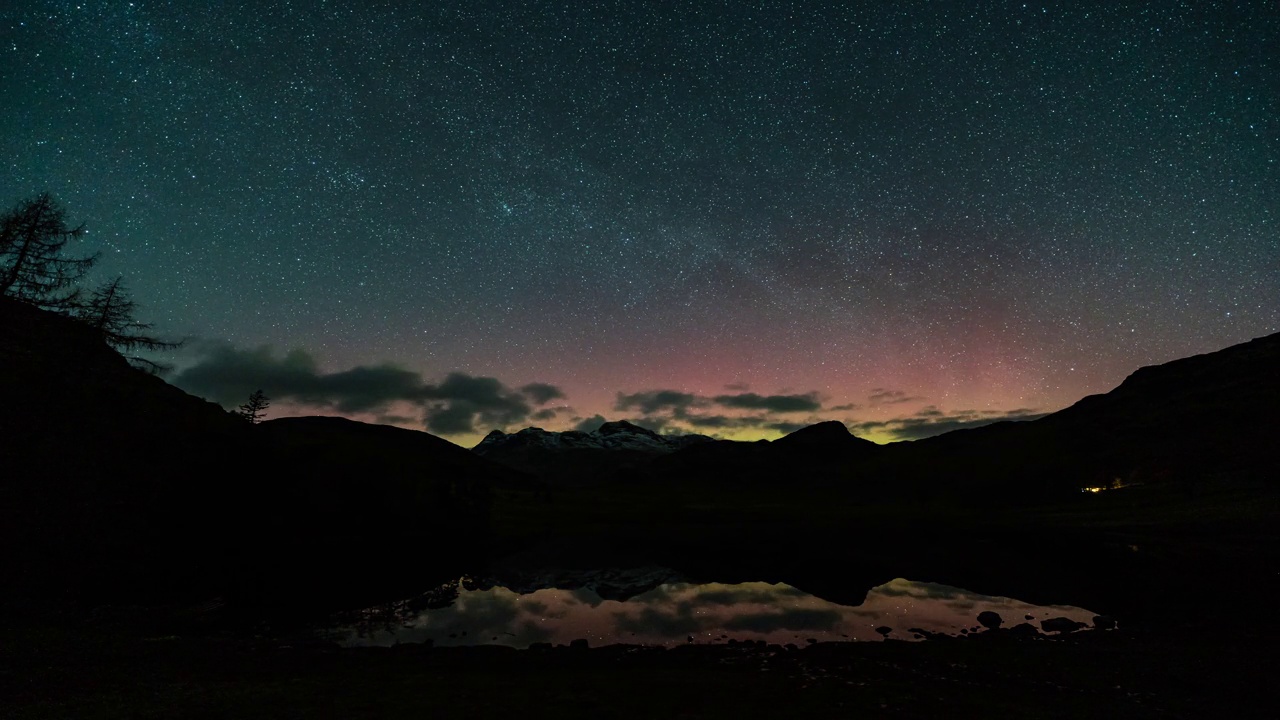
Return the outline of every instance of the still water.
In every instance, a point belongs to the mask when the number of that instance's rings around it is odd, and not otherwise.
[[[621,643],[672,646],[690,643],[726,643],[731,640],[803,645],[815,641],[881,641],[886,637],[904,640],[921,640],[920,631],[954,635],[985,631],[976,618],[985,611],[998,613],[1006,628],[1025,623],[1040,631],[1040,621],[1064,617],[1090,627],[1095,613],[1071,606],[1037,606],[1009,598],[988,596],[934,583],[897,579],[870,590],[862,605],[849,606],[832,603],[785,584],[750,582],[737,584],[665,582],[623,598],[606,599],[612,592],[589,587],[515,590],[498,586],[468,589],[466,581],[445,586],[435,599],[391,614],[372,610],[336,632],[338,642],[350,646],[382,646],[429,641],[439,646],[490,644],[524,648],[536,643],[565,645],[582,638],[593,646]]]

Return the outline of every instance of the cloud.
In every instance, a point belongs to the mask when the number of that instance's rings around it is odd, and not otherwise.
[[[637,410],[645,415],[652,415],[662,411],[683,412],[692,407],[705,406],[706,400],[694,394],[673,390],[650,390],[630,394],[618,393],[614,408],[620,411]]]
[[[821,409],[821,404],[815,391],[806,394],[794,395],[774,395],[764,396],[754,393],[744,393],[733,395],[721,395],[713,398],[714,402],[724,407],[740,409],[759,410],[779,413],[802,412],[812,412]]]
[[[207,344],[197,347],[202,356],[196,364],[181,371],[173,379],[173,384],[227,406],[237,405],[255,390],[261,388],[273,399],[288,399],[307,404],[328,406],[344,412],[368,411],[392,401],[412,398],[422,383],[420,375],[391,365],[361,366],[345,371],[327,374],[321,373],[314,358],[304,350],[294,350],[278,358],[269,346],[248,350],[240,350],[228,344]]]
[[[641,416],[630,421],[660,433],[699,432],[714,434],[718,431],[753,429],[768,429],[789,432],[822,420],[820,418],[801,423],[793,420],[781,421],[776,415],[795,413],[812,413],[823,409],[819,394],[815,391],[804,393],[765,395],[749,392],[739,392],[708,397],[672,389],[656,389],[632,393],[618,393],[615,405],[616,411],[639,412]],[[745,390],[746,386],[739,383],[725,387]],[[754,411],[746,415],[735,414],[734,411]],[[722,408],[727,412],[713,412],[712,408]]]
[[[597,414],[590,417],[578,419],[576,423],[572,429],[581,432],[593,432],[599,429],[599,427],[608,421],[601,415]]]
[[[854,403],[847,403],[849,404],[844,404],[830,407],[829,410],[832,411],[851,411],[860,409],[861,405]]]
[[[529,417],[530,420],[539,421],[547,421],[554,420],[560,417],[566,417],[575,422],[581,419],[578,417],[574,417],[575,411],[572,407],[565,405],[558,405],[560,406],[544,407],[533,412]]]
[[[534,405],[543,405],[555,399],[564,399],[566,396],[561,389],[556,386],[544,383],[529,383],[519,388],[520,392],[526,396]]]
[[[749,390],[750,388],[749,384],[741,382],[737,382],[724,385],[724,389],[731,392],[744,392]]]
[[[504,427],[525,422],[533,411],[524,394],[511,391],[495,378],[470,376],[463,373],[449,373],[440,385],[423,385],[422,395],[427,400],[423,420],[430,431],[445,434],[461,434],[475,432],[478,424],[484,427]]]
[[[676,638],[699,633],[702,629],[702,624],[692,613],[690,609],[685,607],[678,607],[676,612],[667,612],[647,606],[635,617],[619,612],[614,615],[617,630],[621,633],[632,633],[652,635],[667,638]]]
[[[530,614],[542,616],[548,612],[549,606],[544,602],[539,601],[527,596],[522,596],[519,601],[519,605],[521,610]]]
[[[857,434],[873,431],[885,431],[898,440],[915,440],[957,430],[978,427],[1004,421],[1028,421],[1041,418],[1047,414],[1026,407],[1007,411],[985,410],[964,410],[946,413],[933,406],[929,406],[910,416],[886,420],[849,423],[850,430]]]
[[[722,415],[685,415],[679,418],[685,423],[695,428],[723,428],[742,427],[744,422],[750,422],[755,420],[755,418],[733,418]]]
[[[893,390],[882,388],[873,388],[867,399],[871,405],[885,405],[898,404],[922,400],[925,398],[915,396],[910,396],[906,392],[899,390]]]
[[[768,423],[762,426],[767,429],[775,430],[785,435],[799,430],[816,423],[814,422],[778,422]]]
[[[513,391],[497,379],[458,372],[449,373],[440,383],[427,383],[419,373],[390,364],[362,366],[331,373],[322,372],[314,356],[303,350],[293,350],[279,357],[268,345],[244,351],[226,343],[207,343],[197,347],[198,361],[173,377],[174,385],[230,407],[238,404],[259,387],[274,400],[332,409],[342,413],[376,412],[383,417],[403,418],[403,414],[386,412],[388,406],[402,401],[421,407],[424,426],[439,434],[459,434],[475,432],[478,426],[505,427],[525,422],[534,412],[533,407],[564,396],[560,388],[544,383],[531,383]]]

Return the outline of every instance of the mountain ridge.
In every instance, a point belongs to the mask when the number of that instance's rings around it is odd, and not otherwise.
[[[548,431],[538,427],[528,427],[509,434],[497,429],[491,431],[471,450],[482,456],[523,447],[536,447],[551,452],[586,449],[613,450],[633,450],[658,453],[671,452],[695,443],[709,441],[713,438],[697,434],[663,435],[625,420],[604,422],[596,431],[569,430],[565,431]]]

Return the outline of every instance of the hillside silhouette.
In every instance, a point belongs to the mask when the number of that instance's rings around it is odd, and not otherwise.
[[[0,297],[0,468],[0,532],[6,548],[3,570],[31,597],[186,599],[211,595],[237,598],[251,604],[289,603],[304,597],[347,602],[377,591],[382,571],[436,546],[450,551],[431,553],[423,572],[449,574],[483,550],[490,484],[522,483],[520,475],[428,434],[331,418],[293,418],[253,425],[215,404],[193,397],[131,364],[82,322]],[[369,573],[373,582],[343,583],[337,567]],[[455,535],[474,536],[475,543],[456,543]]]
[[[866,468],[870,476],[926,496],[966,497],[996,504],[1067,498],[1083,489],[1174,485],[1190,495],[1212,484],[1272,484],[1280,475],[1280,456],[1272,442],[1280,396],[1280,333],[1212,352],[1139,369],[1108,393],[1087,397],[1067,408],[1034,421],[1001,423],[889,446],[880,464]]]

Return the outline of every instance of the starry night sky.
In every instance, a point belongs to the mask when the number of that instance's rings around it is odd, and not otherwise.
[[[261,385],[279,413],[317,411],[424,428],[468,445],[491,428],[590,426],[607,417],[739,438],[768,437],[818,419],[838,419],[876,441],[916,437],[1004,417],[1033,417],[1113,387],[1137,367],[1213,350],[1280,329],[1280,8],[1271,0],[1231,2],[485,2],[15,2],[0,9],[0,202],[7,207],[46,189],[90,232],[83,250],[102,249],[101,277],[123,274],[145,318],[169,336],[191,336],[170,381],[232,407]]]

